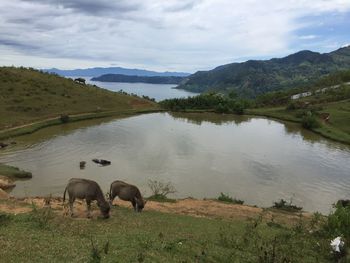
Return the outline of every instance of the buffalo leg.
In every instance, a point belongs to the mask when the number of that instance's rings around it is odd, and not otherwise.
[[[74,216],[73,205],[73,204],[75,200],[75,198],[71,198],[70,196],[69,200],[70,214],[72,218]]]
[[[90,199],[86,199],[87,209],[87,218],[91,218],[91,200]]]
[[[135,200],[130,201],[132,202],[132,205],[135,211],[137,212],[137,205]]]

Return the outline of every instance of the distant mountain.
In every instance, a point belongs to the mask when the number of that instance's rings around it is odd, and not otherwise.
[[[350,46],[328,53],[322,54],[306,50],[281,58],[275,58],[268,60],[251,60],[241,63],[235,63],[224,65],[208,71],[199,71],[185,79],[178,87],[187,90],[197,92],[213,91],[228,92],[233,89],[239,94],[246,97],[253,97],[271,91],[290,88],[314,82],[322,76],[338,70],[350,69]]]
[[[116,82],[137,83],[144,83],[163,84],[178,84],[185,79],[183,78],[185,77],[173,76],[133,76],[118,74],[106,74],[101,76],[92,78],[91,80],[95,81],[108,82]]]
[[[95,77],[107,74],[118,74],[134,76],[173,76],[184,77],[190,75],[190,73],[178,72],[161,72],[151,71],[140,69],[131,69],[119,67],[109,67],[105,68],[99,67],[82,69],[66,70],[61,70],[56,68],[46,69],[41,70],[43,71],[53,73],[63,76],[68,76],[91,77]]]

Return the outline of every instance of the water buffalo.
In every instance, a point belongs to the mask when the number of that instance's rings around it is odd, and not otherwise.
[[[80,169],[84,169],[86,164],[86,162],[84,161],[80,161],[79,165],[80,167]]]
[[[93,162],[99,164],[103,166],[110,165],[111,163],[112,162],[107,160],[101,159],[92,159]]]
[[[139,190],[136,186],[117,180],[112,183],[110,187],[110,194],[109,192],[110,204],[111,204],[116,196],[117,196],[122,200],[131,202],[136,212],[141,212],[145,205],[147,201],[144,201],[144,200]]]
[[[74,80],[74,81],[80,84],[85,84],[86,80],[83,78],[77,78],[75,79]]]
[[[95,181],[84,179],[77,178],[73,178],[69,180],[68,184],[65,189],[63,199],[63,203],[65,200],[65,196],[67,191],[68,191],[71,216],[73,216],[73,204],[76,198],[81,199],[85,199],[87,206],[87,215],[90,219],[91,201],[96,200],[101,212],[103,218],[109,218],[110,205],[105,199],[102,191],[99,185]]]

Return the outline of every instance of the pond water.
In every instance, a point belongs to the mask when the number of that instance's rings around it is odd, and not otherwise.
[[[121,119],[111,119],[87,121],[46,128],[31,135],[16,138],[18,144],[0,152],[0,161],[33,172],[33,179],[18,182],[11,194],[18,196],[56,195],[61,196],[69,178],[76,177],[95,179],[106,192],[111,182],[118,179],[138,185],[145,195],[150,194],[147,184],[149,180],[170,181],[178,191],[173,197],[216,198],[222,192],[243,200],[248,204],[268,207],[276,200],[282,198],[288,200],[292,197],[294,203],[309,211],[329,212],[332,203],[341,198],[350,198],[350,147],[327,140],[306,130],[300,129],[297,124],[283,123],[263,118],[227,115],[205,114],[180,114],[154,113]],[[100,167],[91,161],[94,157],[110,160],[113,165]],[[79,169],[79,161],[87,161],[85,170]]]
[[[112,82],[108,82],[90,81],[91,78],[87,78],[87,83],[95,85],[113,91],[118,91],[122,90],[130,94],[133,93],[139,96],[147,96],[153,98],[157,101],[160,101],[165,99],[176,98],[180,98],[197,95],[198,94],[179,89],[175,89],[176,84],[159,84],[137,83],[126,83]]]

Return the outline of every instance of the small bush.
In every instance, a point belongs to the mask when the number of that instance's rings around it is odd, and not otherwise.
[[[291,102],[287,105],[286,110],[288,110],[289,111],[297,109],[296,104],[293,102]]]
[[[60,116],[60,120],[62,123],[66,123],[69,122],[70,118],[69,119],[69,115],[62,115]]]
[[[220,113],[229,113],[230,111],[230,110],[226,104],[219,103],[215,108],[215,112]]]
[[[329,215],[326,222],[324,226],[324,230],[331,236],[333,237],[338,236],[344,236],[346,240],[350,240],[350,206],[343,206],[339,204],[335,206],[335,211]]]
[[[228,194],[225,194],[221,192],[220,196],[216,199],[219,201],[228,203],[237,204],[242,204],[240,205],[244,204],[244,201],[242,200],[230,197]]]
[[[274,208],[283,210],[293,212],[301,211],[302,209],[302,207],[299,207],[293,204],[291,199],[290,202],[285,201],[287,200],[281,199],[278,201],[273,203],[275,204],[272,207]]]
[[[302,118],[302,126],[307,129],[319,128],[321,125],[320,123],[314,115],[309,112],[307,115]]]
[[[159,199],[167,199],[167,195],[171,194],[176,192],[176,190],[174,186],[173,186],[171,182],[164,183],[160,181],[154,180],[149,180],[148,183],[149,188],[151,189],[152,193],[151,197],[153,197]]]

